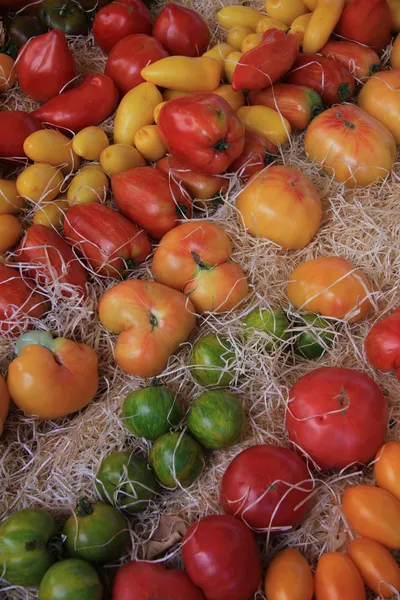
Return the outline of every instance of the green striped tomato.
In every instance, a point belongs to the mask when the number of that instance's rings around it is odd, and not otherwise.
[[[246,335],[262,334],[265,348],[268,352],[272,352],[280,344],[290,338],[289,326],[289,322],[284,312],[279,308],[274,307],[265,309],[256,306],[243,320],[246,331]]]
[[[178,433],[168,433],[156,440],[150,452],[150,462],[161,484],[168,488],[176,488],[179,484],[184,487],[187,487],[195,481],[202,471],[204,464],[203,452],[200,445],[189,435],[176,432]]]
[[[100,581],[95,569],[88,563],[79,559],[68,559],[54,564],[47,572],[42,580],[39,590],[39,600],[101,600],[103,596],[103,589]]]
[[[226,338],[216,335],[210,334],[201,338],[194,344],[190,358],[191,372],[193,377],[198,383],[204,387],[228,387],[232,382],[235,375],[233,368],[233,364],[235,359],[235,353],[232,345]]]
[[[323,355],[327,349],[332,346],[335,337],[330,323],[325,319],[315,314],[306,314],[301,316],[297,324],[299,330],[295,342],[295,347],[296,353],[306,358],[311,359],[317,358]]]
[[[182,417],[182,407],[175,394],[163,386],[151,385],[151,386],[137,390],[128,395],[124,402],[122,413],[124,425],[135,435],[153,441],[168,432],[171,426],[178,425]]]

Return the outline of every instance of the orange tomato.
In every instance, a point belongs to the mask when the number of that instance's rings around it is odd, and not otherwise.
[[[342,182],[348,187],[365,186],[385,178],[392,169],[396,156],[396,143],[391,133],[384,125],[357,106],[350,104],[343,104],[325,111],[314,119],[308,127],[305,138],[305,148],[309,159],[320,164],[325,171],[337,181]]]
[[[350,558],[344,554],[334,552],[323,554],[318,563],[315,575],[315,600],[365,600],[366,596],[363,581],[356,567]]]
[[[371,539],[367,538],[359,538],[352,541],[349,545],[347,550],[348,554],[355,564],[359,571],[367,586],[377,594],[386,598],[391,598],[393,595],[393,588],[400,591],[400,569],[392,555],[382,545]],[[391,590],[385,583],[389,584],[392,588]]]
[[[345,259],[337,256],[330,256],[307,261],[302,264],[291,274],[287,290],[289,300],[296,308],[325,316],[342,319],[352,322],[357,321],[364,317],[371,308],[371,304],[368,298],[368,292],[372,289],[364,274]]]
[[[377,453],[374,465],[374,473],[378,486],[388,491],[400,501],[400,442],[388,442],[383,445]]]
[[[350,487],[345,490],[342,502],[342,508],[346,518],[351,528],[361,536],[370,538],[391,549],[400,549],[400,501],[387,491],[376,486],[362,485]]]
[[[398,34],[395,39],[393,43],[391,55],[390,60],[390,64],[392,68],[392,69],[396,69],[400,68],[400,34]]]
[[[3,377],[0,375],[0,437],[3,430],[3,426],[8,414],[10,402],[10,396],[7,385]]]
[[[18,241],[22,234],[22,227],[21,223],[17,217],[11,214],[0,214],[0,252],[4,252],[10,249],[17,244]]]
[[[268,600],[312,600],[314,587],[312,571],[309,565],[303,556],[296,549],[287,549],[277,554],[268,567],[265,578],[265,593]]]
[[[0,92],[6,91],[10,89],[15,85],[16,79],[16,72],[14,67],[15,61],[8,55],[0,52]]]
[[[286,249],[300,249],[305,247],[311,240],[319,229],[322,216],[321,202],[317,190],[308,177],[295,168],[283,166],[272,166],[254,176],[238,197],[236,207],[239,213],[239,219],[248,232],[255,237],[268,239]]]
[[[396,144],[400,144],[400,68],[377,73],[370,78],[366,83],[359,94],[358,101],[359,106],[370,115],[386,126],[393,135],[396,141]]]

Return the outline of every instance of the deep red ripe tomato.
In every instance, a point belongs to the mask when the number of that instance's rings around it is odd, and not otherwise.
[[[387,0],[353,0],[345,7],[335,31],[342,37],[348,40],[357,42],[373,48],[376,52],[381,53],[384,48],[389,44],[391,38],[392,22],[392,13]]]
[[[375,324],[369,332],[365,341],[365,350],[368,360],[375,368],[385,372],[396,371],[397,376],[400,380],[400,306],[395,312]]]
[[[182,553],[185,566],[191,580],[203,590],[207,600],[247,600],[253,596],[259,585],[262,573],[261,561],[254,535],[242,522],[227,515],[212,515],[203,518],[193,524],[188,530],[183,540]]]
[[[310,500],[306,500],[313,487],[307,465],[299,456],[289,449],[270,445],[257,445],[243,451],[235,457],[226,470],[222,480],[220,494],[220,501],[226,513],[242,519],[247,525],[253,528],[265,530],[269,529],[273,533],[281,532],[299,525],[303,519],[310,505]]]
[[[290,391],[288,408],[286,414],[286,425],[290,439],[302,448],[317,464],[322,469],[341,469],[353,463],[366,463],[371,460],[384,441],[388,422],[388,409],[386,400],[380,389],[369,376],[355,370],[342,368],[322,367],[309,373],[297,381]]]
[[[114,2],[102,8],[97,14],[94,20],[92,29],[94,37],[98,45],[105,53],[109,53],[116,43],[125,37],[132,34],[150,34],[152,29],[151,16],[145,4],[140,0],[121,0],[123,1]]]
[[[161,12],[154,25],[153,32],[153,36],[159,40],[171,55],[181,55],[190,57],[201,56],[207,49],[210,42],[210,34],[208,26],[204,19],[195,11],[175,4],[168,4]]]
[[[141,75],[141,71],[145,66],[168,56],[167,52],[159,41],[153,37],[143,34],[134,34],[126,37],[119,41],[112,49],[108,58],[105,70],[105,74],[112,78],[122,95],[126,94],[130,90],[145,81]]]
[[[0,160],[15,158],[27,158],[23,149],[23,145],[26,138],[32,133],[43,128],[41,122],[34,116],[23,111],[7,111],[5,110],[0,112],[0,129],[1,133],[0,140]]]

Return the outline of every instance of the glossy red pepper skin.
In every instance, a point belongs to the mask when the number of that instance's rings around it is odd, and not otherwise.
[[[16,71],[21,89],[28,96],[38,102],[46,102],[58,94],[65,85],[75,77],[75,60],[69,49],[65,35],[62,31],[55,29],[29,40],[21,50],[16,63]]]
[[[261,171],[266,167],[277,159],[277,148],[274,143],[254,133],[247,131],[245,135],[245,144],[242,154],[229,166],[229,172],[237,172],[241,178],[245,181],[249,180],[252,176]]]
[[[226,170],[233,161],[240,156],[244,146],[244,127],[229,104],[221,97],[215,94],[192,94],[171,100],[164,105],[160,112],[158,124],[159,130],[165,140],[170,153],[184,164],[196,172],[207,174],[219,174]]]
[[[321,97],[325,105],[328,106],[348,101],[355,93],[356,87],[356,81],[349,71],[340,63],[332,59],[316,54],[300,54],[286,78],[289,83],[294,84],[303,85],[316,91]]]
[[[4,110],[0,112],[0,161],[5,160],[8,162],[15,162],[10,159],[17,158],[27,159],[23,146],[25,139],[30,135],[36,131],[44,128],[39,119],[29,113],[22,111],[8,111]]]
[[[371,365],[380,370],[386,372],[396,372],[397,377],[400,379],[400,307],[390,315],[375,324],[369,332],[365,341],[365,350],[367,358]]]
[[[335,32],[348,40],[358,42],[371,47],[379,54],[389,43],[391,38],[392,22],[392,15],[391,10],[386,0],[352,0],[345,8],[336,28]]]
[[[181,55],[191,57],[201,56],[207,49],[210,42],[210,32],[207,24],[201,16],[194,10],[170,3],[166,5],[159,15],[154,25],[153,32],[153,36],[159,40],[171,55]]]
[[[89,126],[95,126],[101,124],[113,111],[117,105],[119,97],[119,93],[112,79],[103,74],[87,75],[81,85],[55,97],[31,113],[41,121],[52,125],[63,130],[70,130],[75,133]]]
[[[299,53],[299,48],[296,36],[277,29],[269,29],[264,34],[261,44],[245,53],[240,59],[234,71],[232,83],[232,87],[234,91],[247,90],[261,90],[269,87],[276,81],[285,75],[291,68]]]
[[[102,204],[96,203],[92,204],[74,205],[69,209],[64,222],[64,233],[66,238],[70,243],[75,244],[87,259],[91,266],[98,274],[108,277],[120,278],[125,272],[143,262],[151,252],[151,244],[144,232],[140,230],[131,222],[120,213]]]
[[[121,40],[127,36],[133,34],[151,34],[152,28],[151,16],[148,9],[141,0],[122,0],[122,2],[114,2],[102,8],[97,14],[94,20],[92,29],[95,40],[101,49],[108,54],[115,45]]]
[[[81,295],[86,296],[86,287],[87,277],[86,272],[74,254],[70,245],[57,233],[51,228],[41,225],[32,225],[27,231],[16,252],[16,262],[25,263],[28,274],[41,285],[50,285],[56,282],[77,287]],[[61,292],[64,297],[70,297],[72,290],[66,289]]]

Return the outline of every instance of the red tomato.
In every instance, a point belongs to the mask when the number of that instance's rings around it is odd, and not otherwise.
[[[267,166],[277,159],[277,148],[275,144],[269,140],[254,133],[246,131],[244,148],[242,153],[229,167],[229,172],[237,172],[242,179],[246,181],[255,174],[261,171]]]
[[[375,458],[374,467],[374,474],[378,485],[389,492],[399,500],[400,500],[400,442],[387,442],[379,449]]]
[[[360,574],[353,562],[347,555],[333,552],[324,554],[319,560],[314,580],[315,586],[315,600],[365,600],[366,597],[364,585]]]
[[[71,297],[71,287],[77,287],[82,295],[86,296],[86,284],[87,280],[86,271],[81,265],[67,242],[56,232],[51,228],[41,225],[34,225],[27,229],[24,237],[16,251],[17,261],[27,264],[27,271],[31,277],[36,279],[40,285],[56,285],[63,284],[62,295],[66,297]]]
[[[54,29],[29,40],[27,44],[20,50],[16,64],[16,70],[21,90],[37,102],[45,102],[57,95],[64,86],[75,77],[75,60],[68,46],[65,34],[60,30]]]
[[[110,115],[117,105],[119,96],[118,91],[112,79],[102,74],[96,75],[87,75],[81,85],[53,98],[31,113],[41,121],[62,129],[69,129],[76,133],[87,127],[99,125]]]
[[[0,140],[0,160],[6,160],[14,158],[27,158],[23,148],[25,139],[32,133],[43,128],[42,124],[36,117],[29,113],[22,111],[10,111],[4,110],[0,112],[0,129],[1,133]]]
[[[276,81],[285,75],[291,68],[299,53],[299,49],[296,36],[277,29],[268,29],[263,36],[262,41],[259,45],[245,53],[239,60],[233,74],[232,87],[234,91],[247,90],[260,90],[269,87]]]
[[[392,24],[392,15],[391,10],[386,0],[353,0],[345,7],[336,29],[336,33],[348,40],[352,40],[373,48],[376,52],[380,53],[390,43]]]
[[[348,70],[340,63],[332,59],[316,54],[301,54],[294,63],[293,68],[287,76],[287,81],[292,84],[296,84],[303,85],[312,89],[320,95],[325,105],[330,106],[349,100],[355,94],[356,82],[354,78]]]
[[[109,53],[116,43],[123,39],[123,38],[132,34],[150,34],[152,29],[151,16],[145,4],[140,0],[121,1],[123,2],[113,2],[99,10],[94,20],[92,29],[93,35],[97,43],[105,53]]]
[[[171,55],[181,55],[191,57],[201,56],[207,49],[210,42],[210,32],[207,24],[201,16],[194,10],[173,4],[167,4],[158,17],[154,25],[153,32],[153,36],[159,40]]]
[[[191,580],[203,590],[207,600],[246,600],[255,593],[259,585],[262,573],[261,560],[253,533],[241,522],[229,516],[223,515],[213,515],[204,517],[193,524],[188,530],[183,540],[182,553],[185,566]]]
[[[146,231],[153,239],[161,239],[164,235],[178,224],[180,219],[191,216],[191,202],[187,194],[174,182],[169,180],[168,176],[160,170],[149,167],[137,167],[119,173],[113,176],[111,182],[115,200],[122,213],[129,219],[137,224]]]
[[[143,34],[134,34],[127,36],[119,41],[112,49],[108,58],[105,70],[105,75],[109,76],[114,82],[122,95],[124,95],[131,89],[135,87],[144,81],[141,75],[141,71],[145,66],[168,56],[168,54],[159,41],[153,37]]]
[[[171,154],[188,167],[199,173],[212,174],[222,173],[242,153],[244,145],[244,127],[229,104],[221,97],[215,94],[192,94],[171,100],[165,104],[160,111],[158,125],[160,132],[164,138]]]
[[[67,239],[73,243],[75,242],[94,270],[101,275],[118,278],[129,269],[133,269],[147,258],[151,251],[151,245],[145,233],[138,228],[121,214],[99,203],[92,204],[76,204],[69,209],[64,222],[64,232]]]
[[[113,588],[112,600],[147,600],[150,598],[163,598],[163,600],[204,600],[203,594],[190,580],[186,573],[177,569],[167,570],[160,564],[132,561],[121,568],[114,579]]]
[[[331,58],[337,61],[347,68],[357,79],[364,79],[369,77],[376,72],[380,70],[380,60],[378,54],[372,49],[359,44],[343,40],[332,40],[327,43],[319,52],[324,56]]]
[[[35,287],[35,281],[20,277],[19,271],[0,264],[0,333],[3,334],[7,333],[13,336],[19,336],[24,329],[30,329],[34,326],[29,321],[29,317],[36,318],[41,318],[47,307],[45,298],[34,291]]]
[[[290,391],[288,408],[286,414],[286,425],[290,439],[294,442],[324,470],[341,469],[353,463],[368,463],[373,457],[385,438],[388,422],[388,409],[386,400],[381,391],[374,381],[366,375],[355,370],[342,368],[322,367],[311,372],[299,379]]]
[[[301,523],[310,506],[310,500],[306,500],[313,487],[306,464],[299,456],[289,449],[270,445],[257,445],[243,451],[235,457],[226,470],[222,479],[220,494],[220,501],[226,513],[242,519],[248,526],[265,531],[269,530],[273,533],[278,533],[290,530]]]
[[[400,380],[400,306],[395,312],[375,324],[369,332],[365,341],[365,350],[367,358],[371,365],[380,370],[386,372],[396,371],[397,376]]]
[[[183,165],[179,160],[172,156],[167,156],[157,162],[157,167],[169,176],[173,180],[184,185],[187,190],[193,199],[197,198],[206,200],[211,199],[218,195],[226,192],[229,187],[229,179],[225,177],[216,175],[209,175],[196,173]]]

